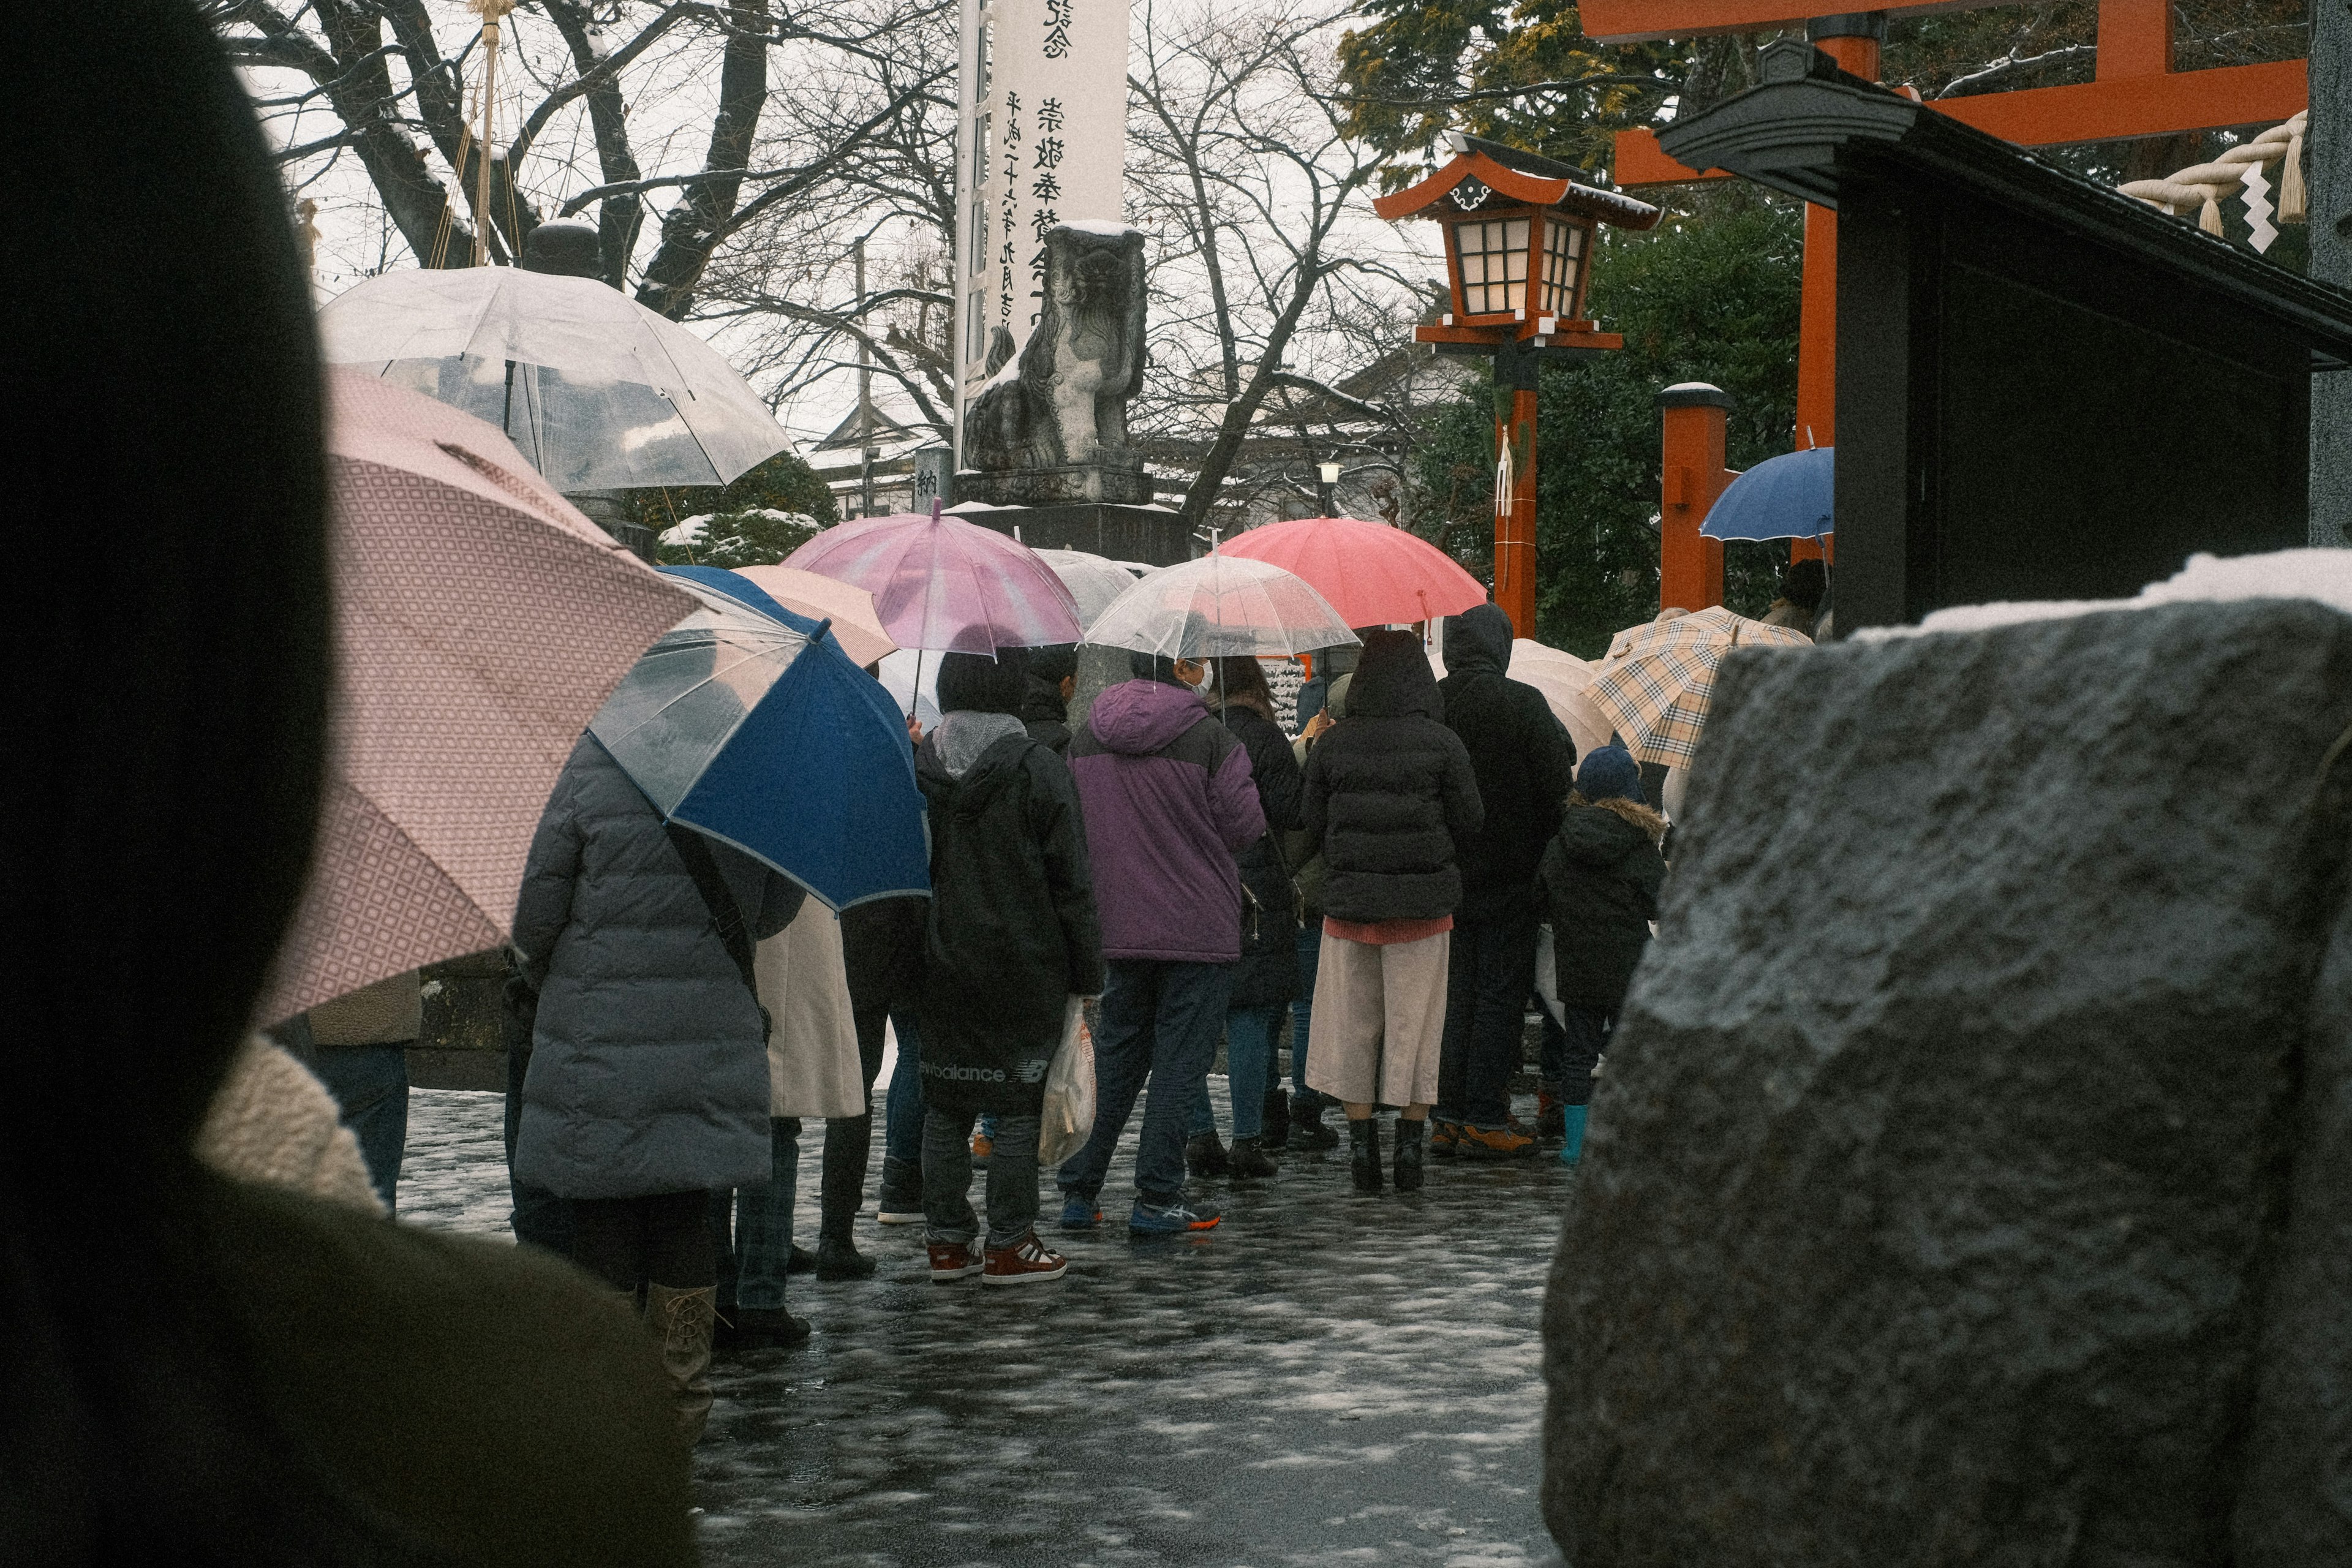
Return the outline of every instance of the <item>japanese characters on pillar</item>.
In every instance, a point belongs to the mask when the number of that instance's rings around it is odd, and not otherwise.
[[[959,293],[955,349],[959,432],[963,406],[994,374],[1016,359],[1042,310],[1045,232],[1058,222],[1121,221],[1129,9],[1127,0],[962,0],[961,104]]]

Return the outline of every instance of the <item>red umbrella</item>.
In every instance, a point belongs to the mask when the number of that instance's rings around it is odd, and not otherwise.
[[[783,563],[868,590],[886,631],[901,648],[990,654],[998,647],[1035,647],[1077,643],[1082,636],[1076,600],[1053,569],[1026,546],[1003,533],[940,513],[935,502],[931,515],[904,514],[851,521],[824,531],[799,549]]]
[[[268,1023],[419,965],[494,947],[507,938],[529,847],[546,801],[580,732],[646,648],[699,604],[633,557],[553,490],[494,426],[369,375],[331,372],[330,539],[337,681],[315,865],[256,1020]]]
[[[1294,520],[1249,530],[1222,542],[1222,552],[1278,565],[1306,581],[1326,598],[1350,627],[1418,622],[1459,614],[1487,601],[1487,590],[1449,557],[1406,529],[1345,517]]]

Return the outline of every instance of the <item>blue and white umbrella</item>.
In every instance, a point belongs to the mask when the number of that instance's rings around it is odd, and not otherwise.
[[[739,574],[710,567],[664,569],[703,603],[633,666],[589,728],[665,816],[740,848],[790,877],[835,910],[872,899],[929,891],[925,806],[915,781],[906,724],[879,684],[853,664],[820,624],[785,609]]]
[[[1833,447],[1817,447],[1777,456],[1739,475],[1715,502],[1700,529],[1701,536],[1721,540],[1820,539],[1833,532]]]

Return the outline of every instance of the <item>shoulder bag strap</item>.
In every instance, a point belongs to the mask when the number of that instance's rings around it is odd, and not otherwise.
[[[664,828],[702,899],[722,942],[761,1015],[764,1033],[772,1033],[772,1023],[759,998],[752,946],[738,902],[725,880],[702,835],[672,822]]]

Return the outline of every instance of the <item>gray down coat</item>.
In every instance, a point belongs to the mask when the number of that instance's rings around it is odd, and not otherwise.
[[[763,1184],[771,1178],[769,1068],[761,1015],[656,811],[600,743],[584,735],[575,746],[540,822],[527,864],[512,934],[540,996],[515,1156],[516,1177],[567,1198],[616,1198]],[[794,883],[715,839],[709,847],[755,941],[782,930],[805,896]]]

